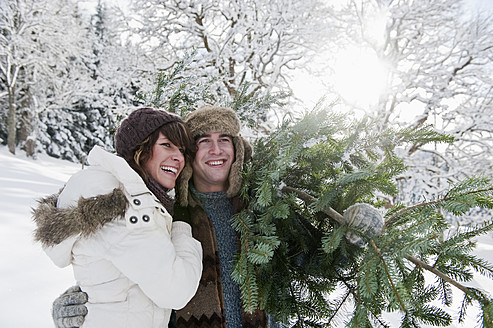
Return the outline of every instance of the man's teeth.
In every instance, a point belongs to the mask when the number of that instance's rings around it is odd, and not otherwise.
[[[176,174],[178,170],[176,168],[167,166],[161,166],[161,168],[162,170],[171,172],[175,174]]]
[[[220,165],[221,165],[225,162],[221,160],[216,160],[218,161],[212,161],[208,162],[208,164],[213,166]]]

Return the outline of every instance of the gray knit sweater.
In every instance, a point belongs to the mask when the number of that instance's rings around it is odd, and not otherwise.
[[[241,297],[239,287],[232,279],[231,274],[234,263],[234,256],[237,252],[236,235],[235,231],[231,224],[231,220],[233,215],[233,207],[231,199],[227,197],[226,192],[200,193],[191,185],[191,191],[200,201],[208,218],[212,221],[215,231],[218,246],[221,275],[224,298],[225,315],[226,319],[227,327],[241,327]]]

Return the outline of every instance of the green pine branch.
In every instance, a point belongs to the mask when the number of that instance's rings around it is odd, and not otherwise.
[[[366,119],[356,122],[348,122],[344,117],[319,107],[297,122],[286,122],[277,130],[256,142],[254,160],[246,167],[242,194],[247,209],[233,218],[234,226],[239,233],[242,246],[233,275],[241,290],[245,309],[250,311],[258,307],[275,315],[276,319],[292,326],[329,326],[341,318],[341,313],[349,307],[354,307],[351,316],[344,320],[347,327],[389,326],[381,314],[397,311],[402,314],[401,327],[428,325],[449,326],[452,320],[446,309],[452,302],[451,286],[465,293],[461,315],[461,319],[470,303],[480,304],[483,310],[483,322],[488,323],[491,308],[489,296],[466,285],[474,271],[493,278],[491,264],[470,254],[474,247],[473,238],[492,230],[491,221],[444,238],[449,225],[443,215],[448,212],[461,216],[473,207],[493,208],[493,187],[489,179],[471,178],[451,187],[444,197],[408,207],[398,204],[387,210],[385,228],[381,235],[370,239],[356,228],[345,225],[341,213],[354,202],[366,202],[378,206],[376,195],[396,195],[395,177],[405,171],[405,166],[395,153],[395,148],[406,143],[454,142],[452,138],[436,133],[430,126],[416,130],[377,130],[373,121]],[[366,244],[363,248],[350,244],[345,237],[348,232],[359,234]],[[427,283],[424,271],[438,278],[435,283]],[[442,300],[444,307],[435,305],[435,300]],[[342,296],[334,299],[333,295],[340,292]]]

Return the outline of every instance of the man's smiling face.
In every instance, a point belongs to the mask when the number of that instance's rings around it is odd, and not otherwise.
[[[220,132],[211,132],[200,136],[197,140],[197,151],[192,165],[193,169],[193,179],[195,188],[200,192],[214,192],[227,190],[229,184],[228,179],[231,166],[234,161],[234,145],[231,137]]]

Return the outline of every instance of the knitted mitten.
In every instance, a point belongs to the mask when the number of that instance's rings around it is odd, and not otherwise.
[[[371,205],[363,203],[357,203],[347,208],[343,215],[345,221],[348,225],[369,237],[379,236],[382,232],[384,222],[383,218],[379,211]],[[348,232],[345,237],[353,244],[358,246],[362,246],[366,243],[355,232]]]
[[[73,286],[68,289],[53,302],[52,313],[53,320],[57,328],[66,328],[79,327],[83,324],[85,315],[87,314],[87,309],[85,305],[88,299],[87,294],[81,290],[79,286]]]

